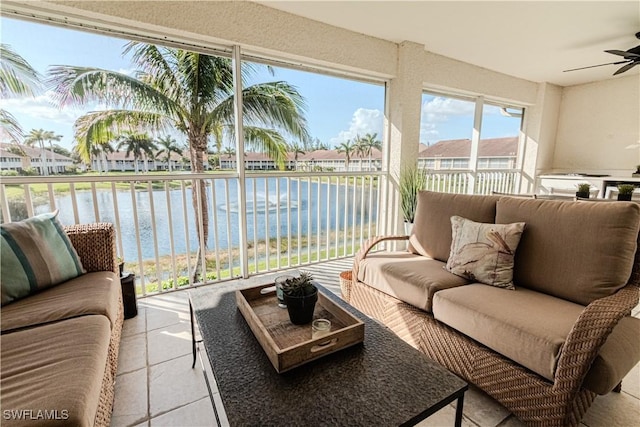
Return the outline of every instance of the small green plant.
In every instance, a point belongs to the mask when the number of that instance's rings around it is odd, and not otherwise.
[[[299,276],[290,278],[286,280],[282,286],[283,293],[289,296],[301,297],[311,295],[315,292],[317,288],[313,285],[312,281],[312,277],[311,273],[306,272],[302,272]]]
[[[577,185],[578,191],[578,192],[583,193],[588,193],[590,192],[591,184],[587,183],[582,183]]]
[[[424,189],[427,181],[427,176],[425,170],[413,166],[402,169],[399,181],[399,189],[401,200],[401,206],[405,221],[411,223],[415,222],[414,221],[417,204],[417,200],[418,192]]]
[[[624,195],[632,195],[635,189],[635,186],[631,184],[621,184],[617,186],[619,194]]]
[[[636,169],[635,173],[636,173],[640,174],[640,165],[636,165]]]

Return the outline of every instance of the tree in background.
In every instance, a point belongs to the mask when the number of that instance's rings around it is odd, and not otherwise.
[[[79,118],[75,123],[76,137],[80,142],[80,151],[87,157],[93,144],[109,141],[121,131],[145,129],[156,132],[163,131],[171,127],[185,134],[188,142],[192,173],[203,173],[209,139],[221,141],[222,135],[234,136],[234,88],[232,60],[184,50],[135,42],[125,45],[124,54],[132,54],[133,60],[140,70],[135,77],[104,69],[68,66],[57,66],[50,69],[49,82],[54,88],[59,105],[64,106],[98,101],[110,105],[111,109],[91,112]],[[256,66],[246,63],[242,65],[243,121],[244,143],[267,153],[280,168],[284,166],[287,145],[283,133],[302,141],[308,139],[304,99],[293,86],[281,81],[249,85],[248,80],[256,71]],[[192,197],[196,224],[202,224],[202,236],[198,227],[199,246],[193,276],[197,280],[200,267],[201,252],[205,250],[209,229],[208,205],[204,182],[194,179]]]
[[[52,131],[48,131],[46,135],[46,139],[49,143],[50,150],[52,163],[53,167],[53,173],[56,174],[57,172],[57,166],[55,156],[55,152],[53,146],[53,141],[60,142],[63,136],[61,135],[57,135],[53,132]]]
[[[351,156],[353,155],[355,151],[355,147],[351,140],[347,140],[347,141],[341,143],[337,148],[337,152],[340,153],[344,153],[345,155],[345,171],[349,171],[349,165],[351,160]]]
[[[372,156],[373,149],[381,150],[383,144],[377,138],[377,133],[372,133],[374,134],[367,133],[364,137],[356,136],[356,150],[361,156],[366,156],[368,160],[369,169],[371,170],[372,162]],[[361,165],[362,167],[362,160]]]
[[[49,175],[48,171],[46,151],[44,146],[45,142],[56,138],[57,137],[54,132],[50,131],[46,131],[43,129],[32,129],[24,138],[24,143],[28,146],[32,147],[37,144],[40,148],[40,160],[42,165],[41,169],[41,173],[45,176]]]
[[[299,155],[303,155],[306,153],[305,152],[301,146],[297,143],[291,143],[289,149],[292,154],[293,152],[294,160],[294,170],[298,171],[298,159]]]
[[[160,155],[164,154],[164,157],[168,165],[169,172],[172,172],[171,154],[175,153],[182,157],[183,149],[177,144],[175,139],[168,135],[166,136],[155,139],[159,146],[159,150],[158,154]]]
[[[38,72],[33,69],[29,63],[12,49],[9,45],[0,42],[0,56],[2,59],[0,62],[0,97],[3,99],[13,96],[31,96],[35,94],[40,86],[40,81],[41,77]],[[6,110],[0,108],[0,126],[15,143],[21,143],[23,135],[23,131],[15,118]]]
[[[139,160],[144,160],[144,172],[148,172],[148,168],[147,159],[155,159],[155,155],[154,150],[157,150],[157,146],[153,142],[152,138],[148,134],[137,132],[126,131],[116,139],[117,144],[115,149],[119,150],[124,149],[127,157],[133,153],[135,173],[139,174],[138,163]]]
[[[102,174],[104,165],[104,172],[106,173],[109,171],[107,159],[107,154],[115,152],[113,145],[109,142],[99,144],[94,144],[91,148],[90,156],[88,162],[90,167],[92,167],[94,158],[99,174]],[[76,156],[85,161],[84,157],[80,153],[79,144],[76,144],[73,149]]]

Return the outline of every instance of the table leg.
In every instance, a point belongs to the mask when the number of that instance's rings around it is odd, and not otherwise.
[[[195,333],[194,314],[191,299],[189,299],[190,320],[191,324],[191,330],[192,350],[192,354],[193,358],[192,365],[192,369],[195,368],[196,360],[196,340]]]
[[[463,408],[464,396],[464,391],[457,400],[456,408],[455,427],[461,427],[462,423]]]

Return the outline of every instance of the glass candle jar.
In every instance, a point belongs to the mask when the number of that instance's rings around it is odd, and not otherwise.
[[[331,322],[326,319],[317,319],[312,322],[312,339],[320,338],[330,334],[331,328]]]

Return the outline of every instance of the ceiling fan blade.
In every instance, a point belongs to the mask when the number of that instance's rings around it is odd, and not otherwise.
[[[640,58],[640,55],[636,53],[632,50],[627,51],[615,50],[605,50],[606,53],[622,56],[628,59],[639,58]]]
[[[620,61],[602,64],[584,67],[577,68],[566,70],[562,72],[567,72],[592,68],[610,65],[626,64],[630,62],[632,60],[628,60],[624,61]]]
[[[613,75],[617,75],[623,73],[627,71],[635,66],[640,64],[640,61],[634,61],[622,67],[616,71]]]

